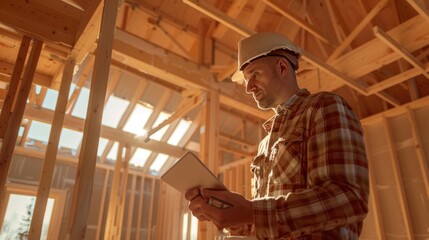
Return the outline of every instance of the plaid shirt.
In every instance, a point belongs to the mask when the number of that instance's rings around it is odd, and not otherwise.
[[[231,230],[231,234],[248,235],[251,230],[258,239],[312,239],[357,239],[362,229],[362,223],[368,211],[367,205],[369,188],[368,167],[364,144],[362,128],[357,117],[343,98],[330,93],[319,93],[311,95],[306,89],[302,89],[276,109],[277,114],[262,125],[269,134],[261,141],[257,155],[251,165],[255,187],[253,204],[254,214],[254,225],[241,227]]]

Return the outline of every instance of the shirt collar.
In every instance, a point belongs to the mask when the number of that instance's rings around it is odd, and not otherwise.
[[[310,93],[307,89],[303,88],[298,91],[283,103],[275,107],[275,112],[277,113],[265,122],[263,123],[263,127],[268,133],[271,131],[272,125],[276,116],[282,114],[288,110],[294,110],[298,108],[304,100],[304,99],[310,95]]]

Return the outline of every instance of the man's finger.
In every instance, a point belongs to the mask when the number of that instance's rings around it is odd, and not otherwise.
[[[199,195],[200,195],[200,190],[198,188],[194,188],[189,190],[185,193],[185,198],[189,201],[191,201],[196,197]]]

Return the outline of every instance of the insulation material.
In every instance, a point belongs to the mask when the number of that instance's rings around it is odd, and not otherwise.
[[[429,197],[427,177],[423,175],[428,172],[428,162],[427,158],[429,150],[429,128],[427,124],[429,120],[429,106],[415,110],[405,111],[401,114],[390,117],[381,115],[377,121],[363,121],[367,150],[372,178],[370,198],[370,212],[364,223],[364,227],[361,239],[429,239]],[[423,144],[423,149],[420,149],[419,141]]]

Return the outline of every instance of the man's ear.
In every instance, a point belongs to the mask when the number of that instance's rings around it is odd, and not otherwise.
[[[277,64],[278,70],[281,76],[285,76],[289,73],[288,72],[292,66],[289,66],[288,62],[289,61],[283,58],[282,58],[278,60]]]

